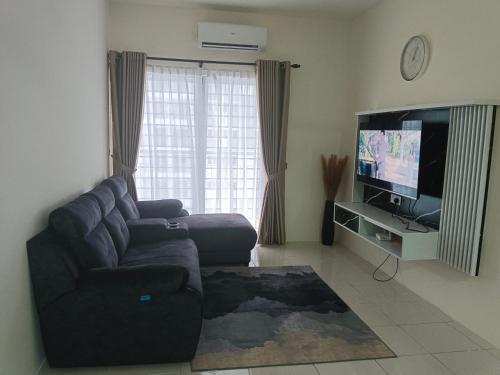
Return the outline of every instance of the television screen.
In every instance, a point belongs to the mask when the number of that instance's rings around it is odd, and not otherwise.
[[[419,169],[422,125],[422,121],[404,121],[395,126],[382,127],[370,125],[361,127],[358,137],[357,173],[358,179],[366,183],[398,194],[416,198],[418,194],[419,180]]]

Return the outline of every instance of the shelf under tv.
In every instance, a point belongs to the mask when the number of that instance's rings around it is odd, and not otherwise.
[[[407,229],[407,225],[390,213],[366,203],[360,202],[340,202],[335,204],[334,222],[344,228],[381,249],[403,260],[426,260],[437,259],[437,253],[438,231],[423,226],[410,220],[410,228],[421,231],[427,231],[429,232],[423,233]],[[377,240],[376,233],[391,233],[391,240]]]

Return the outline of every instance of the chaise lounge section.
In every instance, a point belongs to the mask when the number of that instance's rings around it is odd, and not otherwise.
[[[178,200],[151,201],[135,203],[127,192],[125,180],[112,176],[94,189],[52,212],[49,227],[27,242],[31,276],[47,360],[51,367],[67,367],[188,361],[195,355],[201,327],[203,298],[199,264],[222,264],[247,265],[256,240],[256,232],[244,217],[232,214],[212,215],[188,215]],[[168,221],[179,221],[180,227],[171,228]]]
[[[256,231],[244,216],[239,214],[199,214],[191,215],[186,211],[182,209],[182,204],[179,200],[173,199],[154,201],[147,201],[137,202],[137,210],[134,209],[134,203],[127,191],[127,186],[125,181],[122,177],[112,176],[102,183],[113,191],[118,207],[126,220],[134,220],[148,218],[162,218],[172,221],[186,224],[189,230],[189,235],[195,242],[198,249],[201,266],[210,265],[247,265],[250,261],[251,251],[255,245],[257,238]]]

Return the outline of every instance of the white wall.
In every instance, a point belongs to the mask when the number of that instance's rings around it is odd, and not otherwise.
[[[498,19],[500,4],[499,0],[483,0],[475,2],[467,0],[386,0],[357,19],[352,24],[352,60],[357,78],[355,101],[357,110],[420,103],[438,102],[476,98],[500,99],[500,50],[499,46],[500,26]],[[479,278],[468,277],[439,262],[403,262],[398,279],[419,294],[434,303],[447,313],[496,345],[500,347],[500,255],[498,244],[500,240],[498,225],[500,221],[500,194],[498,187],[500,180],[500,135],[497,130],[495,137],[483,251]],[[399,71],[399,57],[404,44],[411,35],[426,33],[431,41],[432,49],[430,65],[425,75],[415,82],[409,83],[402,80]],[[385,256],[376,249],[356,240],[349,233],[342,233],[342,242],[377,265]],[[352,124],[351,145],[354,145],[354,118]]]
[[[25,241],[47,225],[47,217],[50,210],[87,189],[106,175],[107,120],[106,99],[106,46],[105,33],[106,9],[105,2],[100,0],[1,0],[0,5],[0,167],[1,174],[0,195],[0,374],[35,374],[43,359],[43,350],[39,339],[37,319],[32,297],[26,252]]]
[[[321,182],[319,157],[321,153],[337,153],[344,140],[345,129],[352,121],[351,92],[349,69],[348,23],[323,19],[298,18],[247,13],[239,13],[148,5],[134,5],[111,2],[108,41],[110,49],[143,51],[152,56],[198,58],[243,61],[253,61],[258,58],[283,59],[302,64],[302,69],[291,71],[291,94],[288,143],[288,169],[286,173],[286,215],[287,237],[288,241],[307,240],[318,241],[324,198]],[[245,52],[207,51],[198,48],[196,28],[199,21],[206,21],[249,24],[269,27],[269,41],[267,50],[263,54]]]

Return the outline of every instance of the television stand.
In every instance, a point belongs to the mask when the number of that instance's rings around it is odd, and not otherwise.
[[[410,222],[410,227],[416,230],[407,229],[407,225],[402,222],[399,218],[395,217],[390,213],[366,203],[360,202],[341,202],[335,204],[334,222],[338,225],[344,228],[372,244],[392,255],[403,260],[429,260],[438,258],[437,250],[438,238],[438,231],[415,222],[404,219]],[[377,233],[379,238],[390,236],[390,239],[377,239]],[[423,233],[417,231],[428,231]]]

